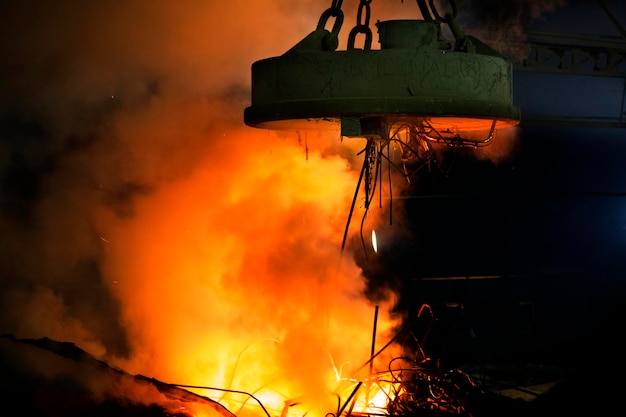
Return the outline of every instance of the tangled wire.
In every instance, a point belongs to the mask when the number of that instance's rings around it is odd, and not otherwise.
[[[408,353],[404,356],[395,357],[389,361],[387,371],[372,376],[372,381],[380,390],[384,391],[387,398],[386,408],[380,411],[380,415],[397,416],[446,416],[453,415],[473,417],[472,401],[482,394],[480,387],[474,383],[469,375],[460,369],[441,369],[438,361],[431,358],[427,355],[423,348],[429,332],[435,322],[432,309],[425,303],[418,312],[418,319],[427,313],[431,316],[428,325],[420,339],[410,326],[396,335],[407,337],[401,344]]]

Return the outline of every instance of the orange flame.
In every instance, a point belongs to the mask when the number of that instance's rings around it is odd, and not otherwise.
[[[310,148],[307,155],[297,142],[247,129],[234,132],[230,145],[218,151],[220,162],[213,156],[188,178],[169,183],[152,196],[139,203],[137,217],[131,222],[108,218],[106,239],[113,289],[124,302],[124,314],[136,356],[130,361],[120,361],[121,366],[168,382],[246,392],[254,397],[216,390],[202,390],[202,394],[218,400],[241,417],[251,405],[255,414],[260,411],[253,398],[258,399],[273,415],[283,413],[285,404],[300,404],[308,411],[325,413],[336,408],[336,388],[342,378],[354,378],[369,355],[373,306],[363,297],[364,281],[358,266],[338,250],[356,177],[346,160]],[[379,318],[378,329],[383,336],[395,323],[388,314]],[[288,407],[290,413],[301,407]]]
[[[243,127],[242,114],[249,97],[248,82],[251,62],[283,52],[316,27],[317,18],[331,3],[289,4],[274,1],[194,2],[163,4],[142,0],[123,8],[106,5],[38,5],[35,9],[13,2],[7,14],[7,44],[19,65],[9,68],[10,89],[45,138],[46,146],[34,148],[24,136],[24,153],[38,148],[25,159],[45,165],[41,198],[32,203],[33,229],[25,232],[22,224],[2,223],[7,251],[15,281],[15,290],[3,295],[5,331],[27,338],[47,337],[71,342],[125,370],[175,384],[211,387],[253,394],[274,415],[282,414],[286,403],[289,414],[323,414],[337,409],[337,394],[344,402],[356,382],[369,376],[360,369],[370,356],[373,305],[363,296],[365,282],[357,263],[339,250],[358,173],[350,160],[360,149],[358,142],[340,143],[338,134],[308,138],[308,150],[294,138]],[[197,390],[222,402],[239,415],[264,413],[251,397],[217,390]],[[378,318],[378,337],[383,341],[395,322],[388,312],[395,301],[391,295]],[[130,356],[110,359],[112,354],[125,351],[128,339]],[[356,4],[345,15],[356,15]]]

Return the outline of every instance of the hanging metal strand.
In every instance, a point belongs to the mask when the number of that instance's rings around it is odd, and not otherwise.
[[[348,232],[351,220],[358,195],[361,185],[366,169],[367,164],[367,160],[365,160],[362,167],[357,184],[351,205],[346,224],[343,237],[341,249],[343,251],[345,247]]]
[[[365,249],[366,245],[363,233],[364,224],[372,201],[375,195],[375,193],[379,177],[382,183],[382,169],[381,162],[383,155],[384,144],[378,148],[376,147],[377,143],[376,141],[370,139],[368,142],[368,146],[370,157],[365,179],[370,178],[370,185],[366,183],[365,210],[361,221],[360,230],[360,237],[366,260],[367,260],[367,252]],[[379,191],[382,192],[381,188],[377,187]],[[381,195],[381,201],[382,199],[382,193]]]
[[[356,155],[363,155],[363,164],[355,191],[343,237],[342,251],[345,247],[348,233],[355,206],[360,192],[363,192],[363,215],[361,219],[359,230],[361,244],[367,261],[367,254],[366,245],[363,232],[365,221],[374,198],[378,195],[379,199],[379,205],[382,209],[383,160],[387,160],[387,176],[389,191],[389,221],[392,225],[392,183],[391,172],[393,168],[399,172],[410,182],[410,177],[425,167],[430,167],[433,162],[445,175],[445,170],[439,166],[429,140],[422,128],[404,124],[390,129],[384,136],[385,140],[368,138],[365,147]],[[391,159],[391,143],[398,144],[402,152],[402,166],[398,166]],[[406,138],[401,137],[402,132],[406,133]],[[410,171],[408,168],[410,163],[413,167]]]

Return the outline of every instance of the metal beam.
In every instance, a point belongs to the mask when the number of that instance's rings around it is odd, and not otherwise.
[[[558,33],[536,32],[526,32],[526,39],[529,52],[527,57],[523,61],[514,63],[514,69],[526,71],[561,73],[581,75],[620,77],[626,77],[626,39],[613,37]]]

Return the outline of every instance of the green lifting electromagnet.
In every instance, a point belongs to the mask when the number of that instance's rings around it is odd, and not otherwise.
[[[512,102],[512,64],[497,52],[476,38],[465,34],[456,22],[457,9],[454,1],[449,1],[451,11],[442,17],[434,5],[434,0],[416,0],[424,20],[394,20],[377,22],[380,50],[371,50],[372,36],[369,21],[371,0],[360,0],[356,25],[349,33],[346,50],[337,51],[343,18],[340,0],[333,0],[330,8],[324,11],[315,30],[282,55],[254,62],[252,66],[252,103],[244,111],[244,121],[248,126],[274,130],[335,129],[340,126],[341,137],[366,138],[362,169],[346,227],[342,249],[345,244],[350,220],[361,184],[365,195],[364,209],[366,214],[381,176],[382,161],[386,161],[395,167],[389,150],[391,143],[400,147],[402,167],[397,169],[407,177],[434,161],[433,145],[445,145],[451,147],[478,147],[490,145],[497,129],[518,125],[521,111]],[[442,34],[441,23],[448,24],[455,41],[448,41]],[[355,48],[356,35],[364,35],[363,48]],[[331,17],[335,19],[331,30],[324,29]]]
[[[252,103],[244,112],[244,122],[249,126],[270,129],[319,128],[340,123],[342,137],[386,137],[393,126],[399,123],[414,125],[428,139],[464,145],[480,145],[489,143],[496,128],[514,126],[520,121],[520,109],[512,104],[512,64],[494,50],[477,39],[465,34],[455,22],[456,6],[451,0],[452,12],[441,17],[431,1],[432,17],[425,0],[417,1],[425,20],[394,20],[377,22],[380,50],[371,50],[371,31],[368,26],[370,1],[361,1],[358,20],[363,20],[363,9],[367,17],[350,32],[347,50],[337,51],[339,30],[343,21],[340,3],[335,0],[332,7],[323,13],[316,29],[284,54],[255,62],[252,66]],[[441,23],[448,24],[455,38],[453,43],[442,36]],[[364,46],[361,50],[353,45],[357,34],[365,34]],[[331,32],[324,28],[331,17],[336,18]]]

